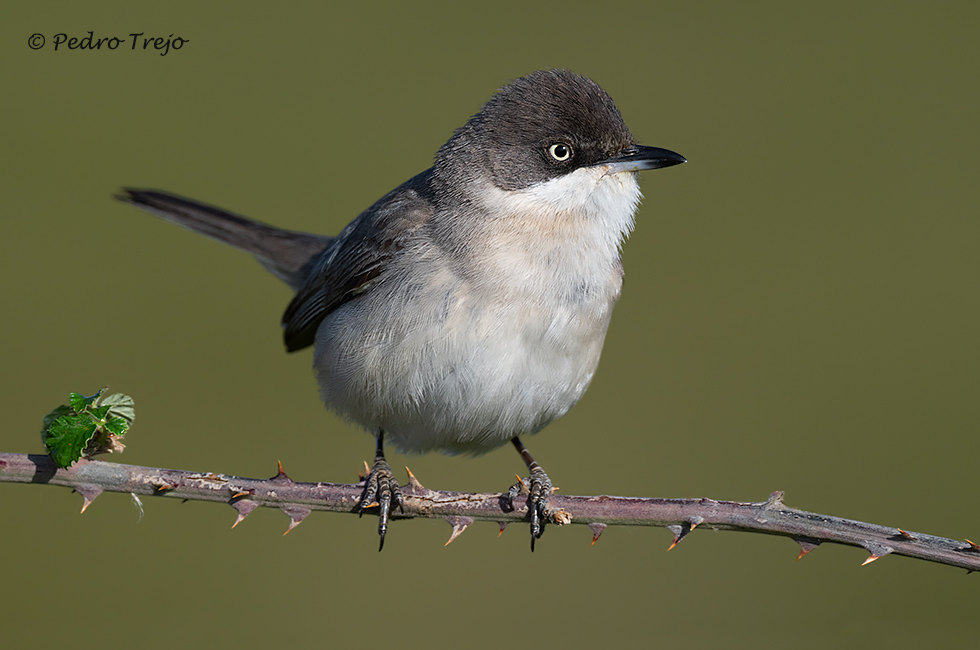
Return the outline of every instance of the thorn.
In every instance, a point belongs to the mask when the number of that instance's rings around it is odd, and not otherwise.
[[[552,487],[552,493],[558,492],[557,491],[561,488],[557,487]]]
[[[801,549],[795,561],[798,561],[808,554],[812,549],[808,549],[802,548],[804,549]]]
[[[366,479],[370,474],[370,467],[367,463],[366,461],[362,461],[364,465],[364,474],[361,479]],[[360,471],[359,474],[360,476]]]
[[[498,537],[500,537],[504,531],[508,524],[508,522],[497,522],[499,526]]]
[[[674,535],[674,538],[667,550],[668,552],[678,545],[678,544],[690,531],[690,526],[672,525],[667,527]]]
[[[973,550],[980,551],[980,545],[968,539],[964,540],[971,546]]]
[[[81,484],[75,487],[75,491],[76,491],[83,496],[83,505],[80,511],[80,514],[85,512],[86,510],[91,504],[102,492],[102,488],[96,485],[88,484]]]
[[[250,514],[258,505],[256,502],[247,500],[239,500],[231,504],[234,509],[238,512],[238,516],[232,526],[233,529]]]
[[[293,482],[284,471],[283,467],[280,461],[277,461],[278,470],[276,475],[269,480],[276,482],[288,484],[293,484]]]
[[[821,540],[805,537],[794,537],[793,539],[801,546],[801,550],[795,561],[798,561],[820,545]]]
[[[590,547],[594,545],[606,528],[607,524],[595,522],[587,525],[592,531],[593,535],[592,540]]]
[[[408,467],[406,466],[405,468],[409,478],[408,492],[428,492]]]
[[[691,532],[699,525],[704,522],[704,518],[700,516],[695,515],[688,518],[687,521],[690,527]]]
[[[242,497],[249,496],[249,492],[244,491],[242,492],[238,492],[234,494],[231,498],[234,500]]]
[[[897,528],[897,529],[901,535],[905,538],[909,540],[913,540],[917,539],[913,535],[906,531],[900,528]]]
[[[813,544],[801,542],[801,549],[796,559],[798,561],[807,555],[816,548],[819,544]]]
[[[871,542],[868,542],[862,545],[869,553],[869,557],[863,562],[861,566],[867,565],[888,554],[894,551],[892,548],[879,544]]]
[[[462,516],[453,515],[445,517],[446,521],[450,523],[453,527],[452,533],[449,539],[444,546],[447,546],[455,540],[466,528],[474,522],[473,518]]]
[[[284,537],[297,526],[309,515],[311,511],[309,508],[295,507],[291,507],[289,508],[281,508],[285,513],[290,516],[291,522],[288,528],[283,534]]]
[[[173,489],[177,487],[175,484],[166,483],[162,483],[154,486],[157,492],[162,492]]]

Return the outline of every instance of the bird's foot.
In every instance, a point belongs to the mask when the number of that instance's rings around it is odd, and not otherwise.
[[[530,470],[530,476],[526,479],[521,479],[510,488],[507,495],[513,509],[516,499],[525,493],[527,497],[527,504],[530,521],[531,543],[531,549],[533,553],[535,546],[535,541],[543,535],[545,523],[548,519],[547,499],[553,492],[551,480],[542,468],[535,464]]]
[[[378,533],[380,537],[379,551],[383,549],[390,512],[394,506],[404,511],[404,500],[398,483],[384,456],[376,457],[365,483],[365,489],[357,509],[360,517],[366,508],[379,507],[379,520]]]

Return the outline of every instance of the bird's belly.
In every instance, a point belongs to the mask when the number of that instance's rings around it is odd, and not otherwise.
[[[319,328],[314,363],[324,400],[333,410],[373,431],[384,429],[388,440],[404,451],[440,450],[452,453],[483,453],[504,444],[514,436],[535,432],[568,411],[581,398],[596,370],[615,295],[582,295],[566,298],[494,291],[493,295],[470,290],[450,277],[429,279],[424,290],[401,284],[378,288],[332,312]]]

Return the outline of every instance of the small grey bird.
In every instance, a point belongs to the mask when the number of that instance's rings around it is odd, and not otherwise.
[[[537,71],[504,87],[439,149],[433,166],[385,195],[334,237],[284,230],[163,192],[134,189],[117,198],[254,255],[262,265],[297,292],[281,319],[288,351],[314,346],[314,366],[325,405],[376,435],[376,454],[358,510],[379,505],[380,550],[383,546],[390,510],[402,506],[402,494],[382,451],[386,440],[405,452],[441,451],[452,454],[481,454],[512,441],[529,469],[528,500],[532,551],[543,530],[552,483],[521,442],[521,435],[536,433],[567,411],[582,397],[596,370],[614,304],[620,296],[623,272],[619,247],[631,230],[640,194],[635,172],[687,162],[681,154],[636,144],[611,98],[594,81],[565,70]],[[522,492],[520,483],[508,492],[511,504]]]

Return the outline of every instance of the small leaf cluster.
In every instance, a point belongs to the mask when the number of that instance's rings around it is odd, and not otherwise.
[[[89,397],[76,393],[70,393],[69,404],[59,406],[44,417],[41,436],[50,456],[58,467],[67,468],[82,458],[87,458],[104,453],[120,452],[125,448],[120,439],[126,434],[134,419],[134,401],[130,396],[118,393],[103,397],[108,387]]]

